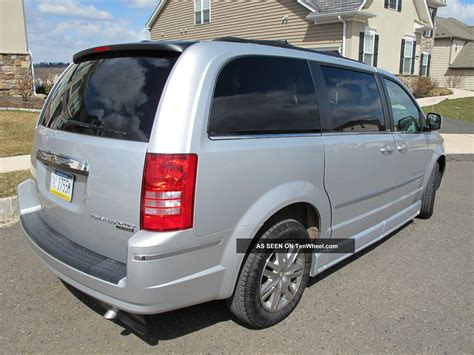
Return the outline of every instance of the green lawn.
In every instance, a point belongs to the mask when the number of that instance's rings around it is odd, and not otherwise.
[[[10,156],[22,155],[31,153],[31,147],[34,134],[35,125],[37,121],[39,113],[31,112],[0,110],[0,158]]]
[[[16,194],[16,186],[21,182],[30,178],[30,170],[23,170],[21,171],[12,172],[4,173],[0,173],[0,198],[12,196]]]
[[[474,123],[474,96],[469,98],[453,99],[448,99],[439,103],[435,105],[427,106],[423,107],[424,112],[435,112],[440,114],[449,118],[461,120],[469,122]]]

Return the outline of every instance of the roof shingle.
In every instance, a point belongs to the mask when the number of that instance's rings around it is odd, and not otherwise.
[[[447,18],[437,17],[436,22],[436,27],[435,38],[456,38],[468,40],[474,40],[474,26],[469,26],[453,18]]]
[[[474,68],[474,42],[467,42],[463,47],[453,62],[450,66],[450,68]]]

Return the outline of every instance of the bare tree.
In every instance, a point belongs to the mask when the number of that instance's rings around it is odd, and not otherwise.
[[[25,101],[26,102],[32,94],[33,90],[32,84],[33,86],[33,84],[29,73],[27,73],[21,80],[19,83],[18,90],[24,102]]]
[[[446,80],[446,86],[449,88],[459,88],[462,84],[464,81],[465,77],[461,75],[457,74],[453,75],[446,76],[445,82]]]

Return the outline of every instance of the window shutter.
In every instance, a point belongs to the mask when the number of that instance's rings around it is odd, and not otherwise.
[[[405,43],[405,39],[402,39],[401,43],[400,60],[400,64],[399,73],[402,74],[403,74],[403,67],[404,55]]]
[[[414,41],[413,44],[412,62],[411,69],[411,74],[414,74],[415,64],[416,48],[416,41]]]
[[[402,6],[402,0],[398,0],[398,7],[397,11],[400,12],[401,12]]]
[[[431,58],[431,54],[428,54],[427,70],[426,75],[427,76],[431,75],[430,74],[430,68]]]
[[[423,71],[423,63],[424,53],[422,52],[420,56],[420,62],[419,71],[419,75],[422,76],[423,74],[422,69]]]
[[[359,46],[359,55],[358,60],[361,62],[363,62],[364,46],[364,42],[365,34],[364,32],[360,32],[359,39],[360,37]]]
[[[377,67],[378,61],[378,57],[379,39],[379,35],[377,34],[375,35],[374,48],[374,53],[373,66],[376,67]]]
[[[387,8],[389,7],[389,0],[385,0],[384,3],[384,7]]]

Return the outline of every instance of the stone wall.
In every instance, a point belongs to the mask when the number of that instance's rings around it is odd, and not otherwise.
[[[0,96],[10,95],[19,96],[20,94],[19,88],[21,83],[30,75],[30,58],[29,54],[10,54],[0,53]]]

